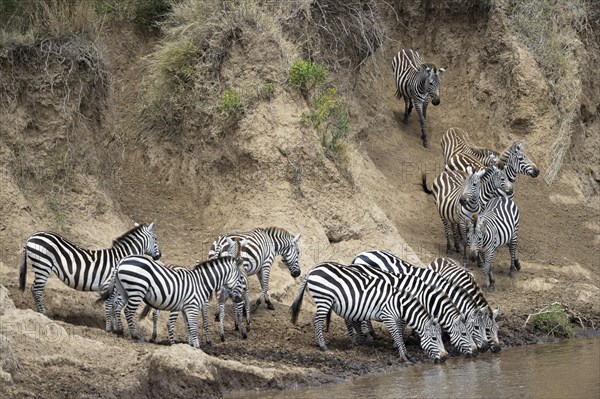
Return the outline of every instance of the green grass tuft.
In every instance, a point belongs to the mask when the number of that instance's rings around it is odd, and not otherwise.
[[[530,328],[550,336],[560,338],[569,338],[575,335],[570,322],[570,317],[568,313],[561,304],[553,304],[548,306],[538,313],[531,316],[529,322]]]

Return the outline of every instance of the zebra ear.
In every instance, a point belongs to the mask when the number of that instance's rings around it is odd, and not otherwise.
[[[153,231],[156,225],[156,221],[153,221],[148,227],[149,230],[152,231]]]
[[[240,250],[244,248],[244,247],[248,245],[249,242],[248,239],[244,238],[240,243]]]
[[[140,224],[132,220],[134,227],[136,227],[140,226]]]
[[[301,234],[300,232],[299,234],[298,234],[293,238],[293,242],[296,243],[300,240]]]
[[[495,306],[497,307],[492,311],[492,316],[494,320],[496,320],[500,313],[500,309],[499,306]]]
[[[444,73],[446,71],[446,67],[440,67],[439,70],[440,73]]]

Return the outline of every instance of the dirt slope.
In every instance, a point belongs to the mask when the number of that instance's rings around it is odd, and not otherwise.
[[[431,198],[422,193],[419,178],[426,172],[430,182],[443,167],[439,138],[448,127],[457,126],[467,130],[476,143],[499,150],[519,139],[544,173],[557,122],[542,74],[533,59],[510,32],[502,7],[491,11],[435,9],[409,4],[394,9],[380,4],[388,38],[383,47],[351,73],[339,73],[334,79],[349,105],[356,148],[347,178],[323,153],[316,133],[299,123],[308,106],[300,95],[280,84],[272,101],[255,103],[237,125],[218,119],[191,122],[182,137],[161,139],[137,135],[133,121],[135,99],[142,95],[146,56],[160,38],[143,36],[126,26],[111,26],[103,40],[112,78],[111,111],[96,120],[65,131],[62,93],[41,99],[34,91],[25,93],[15,112],[1,115],[2,162],[0,239],[3,243],[0,277],[17,309],[10,310],[9,301],[3,302],[0,318],[3,348],[2,368],[11,372],[13,384],[3,384],[0,391],[8,397],[111,397],[184,396],[191,391],[211,395],[245,387],[277,388],[326,382],[399,367],[388,334],[380,329],[380,339],[368,347],[355,348],[348,343],[343,323],[336,317],[326,337],[331,353],[322,353],[317,349],[310,320],[312,304],[306,299],[297,327],[290,324],[288,308],[300,285],[277,260],[269,284],[276,311],[259,308],[253,315],[249,341],[241,342],[227,317],[227,342],[201,348],[216,358],[210,371],[191,369],[197,358],[185,348],[136,343],[104,333],[101,307],[95,304],[96,294],[73,292],[54,278],[47,285],[45,300],[50,320],[33,312],[31,293],[18,291],[18,262],[22,241],[35,230],[55,228],[85,247],[104,247],[130,226],[130,220],[158,220],[158,234],[165,262],[189,265],[204,257],[215,236],[227,231],[274,225],[302,233],[302,273],[318,262],[328,260],[349,261],[360,250],[384,248],[420,265],[446,252],[443,229]],[[487,298],[503,312],[500,337],[504,346],[532,343],[544,339],[521,327],[527,315],[544,305],[559,300],[581,316],[587,328],[600,324],[600,278],[599,273],[600,205],[593,173],[597,174],[599,89],[593,61],[597,55],[590,50],[583,58],[587,91],[568,163],[554,185],[520,175],[515,196],[522,215],[518,246],[523,269],[515,280],[508,277],[508,251],[502,248],[494,264],[498,289]],[[412,115],[408,125],[400,123],[404,106],[394,98],[389,65],[394,54],[402,47],[415,48],[425,60],[446,66],[440,107],[428,107],[429,150],[422,147],[416,115]],[[224,63],[223,85],[231,88],[245,75],[277,81],[287,73],[275,44],[252,32],[242,32]],[[56,186],[57,204],[34,185],[21,184],[20,176],[40,172],[53,156],[53,150],[66,143],[76,143],[74,155],[88,154],[89,166],[73,165],[72,185]],[[14,166],[22,155],[34,168],[16,176]],[[423,361],[417,341],[408,337],[409,351]],[[172,376],[187,370],[185,380],[175,385]],[[176,330],[178,341],[186,341],[181,321]],[[257,297],[258,283],[251,278],[251,298]],[[237,386],[231,372],[246,372]],[[580,176],[588,166],[592,171],[589,183]],[[142,334],[149,336],[149,321],[142,321]],[[210,322],[214,341],[217,326]],[[217,360],[238,361],[234,366]]]

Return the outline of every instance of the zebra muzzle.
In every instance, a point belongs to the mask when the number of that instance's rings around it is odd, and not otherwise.
[[[440,99],[438,98],[434,98],[434,100],[433,98],[431,102],[432,104],[432,105],[436,106],[440,104]]]

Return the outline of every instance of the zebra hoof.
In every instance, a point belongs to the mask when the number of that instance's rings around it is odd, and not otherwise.
[[[274,307],[272,303],[270,302],[267,303],[267,308],[270,310],[274,310]]]
[[[515,259],[514,264],[514,265],[516,269],[516,270],[520,271],[521,269],[520,261],[517,259]]]
[[[225,336],[224,335],[220,335],[220,338],[221,342],[225,342]]]
[[[515,278],[517,275],[517,270],[511,268],[510,272],[509,273],[510,278]]]
[[[122,330],[115,330],[114,332],[117,336],[121,337],[124,336],[124,331]]]
[[[423,142],[423,147],[425,148],[429,148],[428,142],[425,140]]]
[[[248,337],[246,333],[242,333],[242,339],[244,339],[244,340],[248,338]]]
[[[140,337],[133,337],[133,340],[137,343],[142,344],[144,343],[144,339]]]

